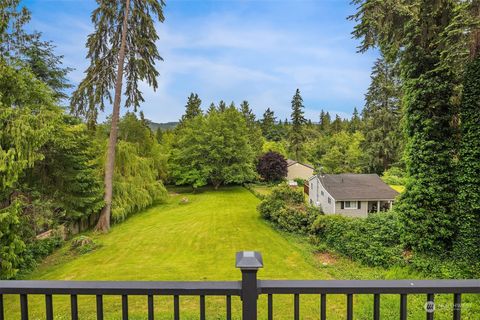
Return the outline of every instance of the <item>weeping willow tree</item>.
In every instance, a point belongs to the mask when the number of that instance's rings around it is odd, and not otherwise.
[[[136,117],[135,113],[127,113],[119,122],[119,137],[116,148],[116,164],[114,174],[115,184],[114,184],[112,204],[112,219],[116,222],[123,221],[131,214],[146,208],[156,202],[164,200],[167,194],[166,190],[161,180],[165,170],[165,165],[162,159],[161,149],[153,133],[144,122]],[[104,163],[105,157],[105,153],[102,151],[106,149],[108,127],[110,122],[98,127],[99,134],[97,139],[100,146],[99,162]]]
[[[105,174],[104,178],[105,190],[104,199],[105,205],[100,215],[96,229],[105,232],[109,230],[113,191],[115,156],[118,131],[118,125],[122,92],[126,95],[125,107],[134,107],[135,112],[144,99],[139,88],[139,82],[144,81],[156,90],[158,72],[155,68],[155,63],[161,59],[155,42],[159,39],[155,27],[155,20],[163,23],[163,0],[97,0],[98,8],[93,11],[92,18],[95,30],[87,39],[88,56],[91,64],[86,71],[86,76],[72,96],[71,103],[72,111],[76,114],[85,116],[92,127],[95,123],[98,113],[105,110],[105,103],[113,104],[113,108],[107,153],[105,161]],[[124,77],[126,81],[126,87],[122,88]],[[112,97],[112,89],[115,95]]]

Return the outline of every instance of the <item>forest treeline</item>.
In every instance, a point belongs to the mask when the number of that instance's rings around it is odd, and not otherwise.
[[[356,108],[348,120],[321,110],[318,119],[305,119],[301,90],[292,91],[291,117],[279,120],[271,105],[257,118],[247,100],[238,105],[222,101],[206,106],[195,92],[188,97],[184,114],[175,129],[152,131],[142,113],[136,111],[144,100],[137,84],[143,80],[156,89],[158,73],[154,63],[161,60],[156,45],[155,21],[163,22],[163,1],[148,0],[105,2],[92,13],[94,31],[87,39],[89,65],[84,78],[70,95],[69,70],[54,51],[54,44],[44,40],[40,33],[24,31],[31,14],[19,4],[19,0],[0,2],[0,211],[0,278],[12,278],[34,266],[35,262],[61,243],[62,234],[42,240],[36,238],[42,232],[80,223],[108,232],[111,220],[118,222],[166,197],[165,183],[189,185],[195,188],[210,184],[216,188],[225,184],[238,184],[260,180],[255,162],[267,152],[276,152],[284,157],[307,163],[324,172],[376,172],[406,186],[391,217],[399,221],[399,240],[404,251],[427,257],[430,261],[453,261],[464,276],[477,275],[480,269],[480,82],[480,59],[479,4],[475,1],[445,0],[415,0],[407,6],[403,1],[354,0],[358,12],[351,19],[357,23],[353,35],[361,40],[360,52],[376,47],[382,55],[373,66],[371,80],[361,113]],[[112,116],[101,124],[96,119],[110,105],[114,106]],[[129,111],[120,116],[120,106],[131,107]]]

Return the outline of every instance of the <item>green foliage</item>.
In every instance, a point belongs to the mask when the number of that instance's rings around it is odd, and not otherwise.
[[[280,228],[290,232],[295,232],[306,233],[312,224],[320,213],[318,208],[309,206],[305,203],[303,191],[298,189],[289,187],[288,185],[283,184],[274,188],[270,194],[258,205],[258,210],[263,218],[272,222]]]
[[[30,72],[23,68],[17,69],[7,66],[4,60],[0,59],[0,193],[4,199],[9,188],[14,187],[18,180],[27,168],[31,168],[37,160],[43,160],[44,156],[39,149],[47,142],[60,120],[61,110],[53,104],[53,98],[47,86],[36,79]]]
[[[15,201],[8,207],[0,209],[0,279],[9,279],[14,277],[18,271],[18,269],[23,260],[21,256],[25,249],[25,244],[21,236],[21,227],[20,223],[21,205],[20,201]]]
[[[290,149],[295,156],[295,160],[300,161],[301,159],[301,153],[303,150],[303,143],[305,142],[306,138],[304,127],[306,120],[304,116],[304,111],[303,100],[300,94],[299,88],[297,89],[292,101],[291,126],[288,138],[289,138]]]
[[[204,116],[199,116],[186,122],[176,133],[177,140],[174,144],[170,161],[171,174],[177,185],[190,184],[195,188],[211,183],[217,188],[222,184],[235,183],[242,183],[253,180],[255,176],[253,163],[254,159],[254,153],[248,137],[248,129],[243,116],[236,108],[229,107],[222,112],[216,111],[211,112]]]
[[[398,71],[395,65],[388,63],[383,57],[376,60],[372,70],[371,83],[365,98],[365,106],[362,113],[363,121],[362,131],[365,137],[362,145],[368,165],[368,171],[380,174],[399,161],[403,150],[403,139],[400,122],[401,122],[400,103],[401,96],[400,87],[400,82],[398,78]]]
[[[377,45],[390,62],[398,59],[402,83],[403,96],[402,101],[407,142],[406,147],[406,163],[409,180],[397,206],[400,213],[403,226],[402,239],[406,245],[418,252],[441,252],[451,249],[455,226],[455,215],[452,206],[456,192],[453,172],[453,156],[455,152],[455,131],[453,126],[456,108],[454,101],[456,96],[455,87],[456,79],[454,70],[456,66],[443,63],[442,56],[445,45],[445,36],[454,16],[453,9],[454,2],[447,0],[416,0],[408,5],[402,1],[392,1],[380,2],[373,0],[354,0],[359,9],[352,18],[358,22],[353,33],[358,38],[362,39],[360,50],[364,51]]]
[[[192,119],[202,114],[201,105],[201,100],[198,96],[198,94],[191,93],[188,99],[187,103],[185,107],[185,113],[182,117],[180,121],[180,123],[182,123],[187,120]]]
[[[260,121],[260,125],[262,133],[265,138],[266,139],[272,141],[278,141],[282,140],[282,133],[279,127],[276,123],[276,118],[274,114],[274,111],[269,108],[267,108],[263,115],[263,117]]]
[[[462,102],[460,112],[460,122],[461,140],[459,152],[459,158],[457,170],[458,194],[456,210],[458,211],[458,219],[457,221],[458,231],[454,248],[454,252],[456,259],[469,276],[480,274],[480,158],[480,53],[476,58],[467,65],[464,83],[464,88]]]
[[[404,186],[407,182],[406,173],[401,168],[397,167],[389,167],[391,168],[386,171],[385,171],[382,177],[382,180],[386,183],[390,185],[397,185]]]
[[[345,131],[342,131],[329,137],[321,137],[317,147],[322,149],[313,152],[314,156],[310,158],[312,163],[316,163],[323,167],[324,173],[361,173],[364,169],[365,164],[364,155],[360,145],[364,139],[363,135],[359,131],[352,134]],[[320,153],[320,162],[317,157]]]
[[[346,256],[370,266],[374,266],[389,267],[403,263],[402,252],[402,246],[400,239],[401,225],[395,213],[391,212],[385,213],[378,213],[370,215],[366,218],[352,218],[339,215],[322,215],[317,218],[312,226],[311,231],[314,236],[314,240],[322,243],[326,243],[329,247]]]
[[[124,12],[126,11],[126,2],[106,1],[108,2],[99,2],[99,6],[94,10],[91,16],[94,27],[94,32],[88,36],[87,44],[88,52],[87,56],[90,60],[90,64],[86,71],[86,75],[72,95],[71,100],[71,108],[74,114],[83,116],[87,119],[89,124],[95,123],[99,111],[104,111],[106,104],[113,104],[111,90],[115,85],[117,80],[118,54],[120,46],[122,33]],[[159,38],[155,26],[155,21],[164,22],[163,8],[165,4],[163,0],[142,0],[138,1],[131,1],[127,23],[129,36],[126,38],[125,77],[126,86],[122,93],[126,96],[125,107],[133,106],[135,112],[144,99],[139,87],[139,81],[144,81],[154,89],[159,86],[156,79],[159,74],[155,67],[155,63],[162,60],[155,43]]]
[[[86,218],[102,209],[103,203],[102,195],[103,191],[102,183],[98,173],[99,166],[95,163],[97,153],[92,142],[92,137],[85,124],[70,116],[64,115],[62,119],[41,150],[44,155],[44,159],[36,162],[35,166],[27,171],[22,182],[28,186],[29,192],[34,191],[40,194],[43,202],[47,200],[54,203],[51,208],[45,210],[62,211],[62,221],[75,221]]]
[[[166,189],[160,179],[165,170],[161,155],[161,148],[151,131],[145,123],[138,119],[134,113],[128,113],[119,121],[119,140],[117,143],[115,164],[112,209],[112,217],[114,221],[119,222],[125,220],[128,216],[145,208],[156,202],[165,200],[166,196]],[[109,123],[98,127],[97,136],[98,149],[103,151],[106,147],[108,127]],[[98,163],[103,165],[104,161],[105,153],[99,153]]]
[[[22,261],[20,267],[20,275],[24,274],[32,270],[36,267],[41,260],[45,258],[52,253],[63,244],[64,241],[60,235],[53,235],[51,237],[39,240],[34,240],[28,243],[27,243],[25,251],[22,254]]]

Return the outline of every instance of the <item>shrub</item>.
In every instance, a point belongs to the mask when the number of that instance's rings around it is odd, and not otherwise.
[[[287,162],[285,158],[280,154],[276,152],[270,151],[261,156],[258,161],[257,166],[257,171],[264,180],[269,181],[279,181],[283,179],[287,176]]]
[[[351,218],[338,215],[322,215],[317,218],[312,227],[311,231],[319,242],[323,242],[340,253],[355,260],[360,261],[366,265],[388,267],[403,262],[402,253],[402,246],[400,242],[400,223],[395,213],[391,212],[373,214],[364,219],[360,218]]]
[[[382,177],[382,180],[386,183],[392,185],[405,185],[406,183],[406,175],[404,171],[400,168],[396,167],[391,167],[391,168],[385,171]]]
[[[305,204],[303,192],[301,190],[295,189],[283,184],[273,189],[271,194],[266,197],[257,208],[264,219],[271,221],[279,227],[287,231],[305,233],[309,230],[312,224],[320,213],[318,208],[311,207]]]
[[[35,240],[31,242],[26,244],[26,248],[22,255],[22,262],[19,268],[22,274],[26,273],[34,269],[38,264],[41,260],[45,258],[62,245],[64,241],[61,235],[55,235],[48,238],[43,239],[39,240]]]

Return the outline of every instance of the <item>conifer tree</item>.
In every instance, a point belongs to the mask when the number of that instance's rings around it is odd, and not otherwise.
[[[198,96],[198,94],[191,93],[187,101],[187,103],[185,107],[185,113],[182,117],[180,121],[181,123],[193,118],[203,113],[201,109],[201,100]]]
[[[249,105],[248,101],[244,100],[240,105],[240,110],[246,121],[247,125],[251,126],[251,125],[255,123],[255,115]]]
[[[222,99],[219,103],[218,107],[218,111],[220,112],[224,112],[225,111],[227,107],[225,102]]]
[[[207,110],[207,114],[210,114],[216,111],[217,109],[214,103],[212,102]]]
[[[322,108],[320,115],[320,121],[319,126],[320,132],[325,133],[323,134],[328,134],[330,130],[331,124],[331,118],[329,112],[324,112],[324,110]]]
[[[294,155],[297,161],[301,160],[301,152],[303,148],[303,143],[305,142],[306,138],[305,130],[304,126],[307,122],[304,116],[304,111],[303,100],[300,94],[299,88],[297,89],[291,103],[292,103],[291,123],[292,123],[291,129],[289,134],[289,138],[290,148]]]
[[[113,103],[113,108],[105,169],[105,193],[104,197],[105,205],[101,213],[96,229],[105,232],[109,230],[113,191],[113,185],[115,154],[115,148],[117,141],[121,99],[122,92],[126,95],[125,107],[133,106],[135,111],[144,100],[138,85],[140,81],[145,81],[156,90],[158,72],[155,68],[156,61],[161,60],[156,44],[158,37],[155,27],[155,21],[164,22],[163,9],[164,4],[163,0],[117,0],[113,1],[99,1],[99,7],[92,12],[92,21],[96,30],[88,37],[87,44],[90,65],[86,71],[86,76],[72,96],[71,103],[72,109],[75,114],[85,116],[91,125],[95,123],[99,111],[104,111],[106,103]],[[126,81],[126,86],[123,90],[124,76]],[[114,93],[113,100],[111,90],[114,86]]]
[[[397,72],[394,65],[389,63],[383,58],[379,58],[375,63],[372,69],[371,83],[365,96],[365,106],[362,113],[363,126],[362,131],[365,137],[363,148],[367,158],[369,170],[380,174],[399,161],[403,151],[403,137],[400,122],[401,122],[400,103],[401,94],[400,89],[400,83]]]
[[[269,108],[267,108],[263,115],[263,117],[260,121],[261,128],[263,136],[268,140],[276,141],[280,138],[276,129],[276,118],[274,114],[274,111]]]

